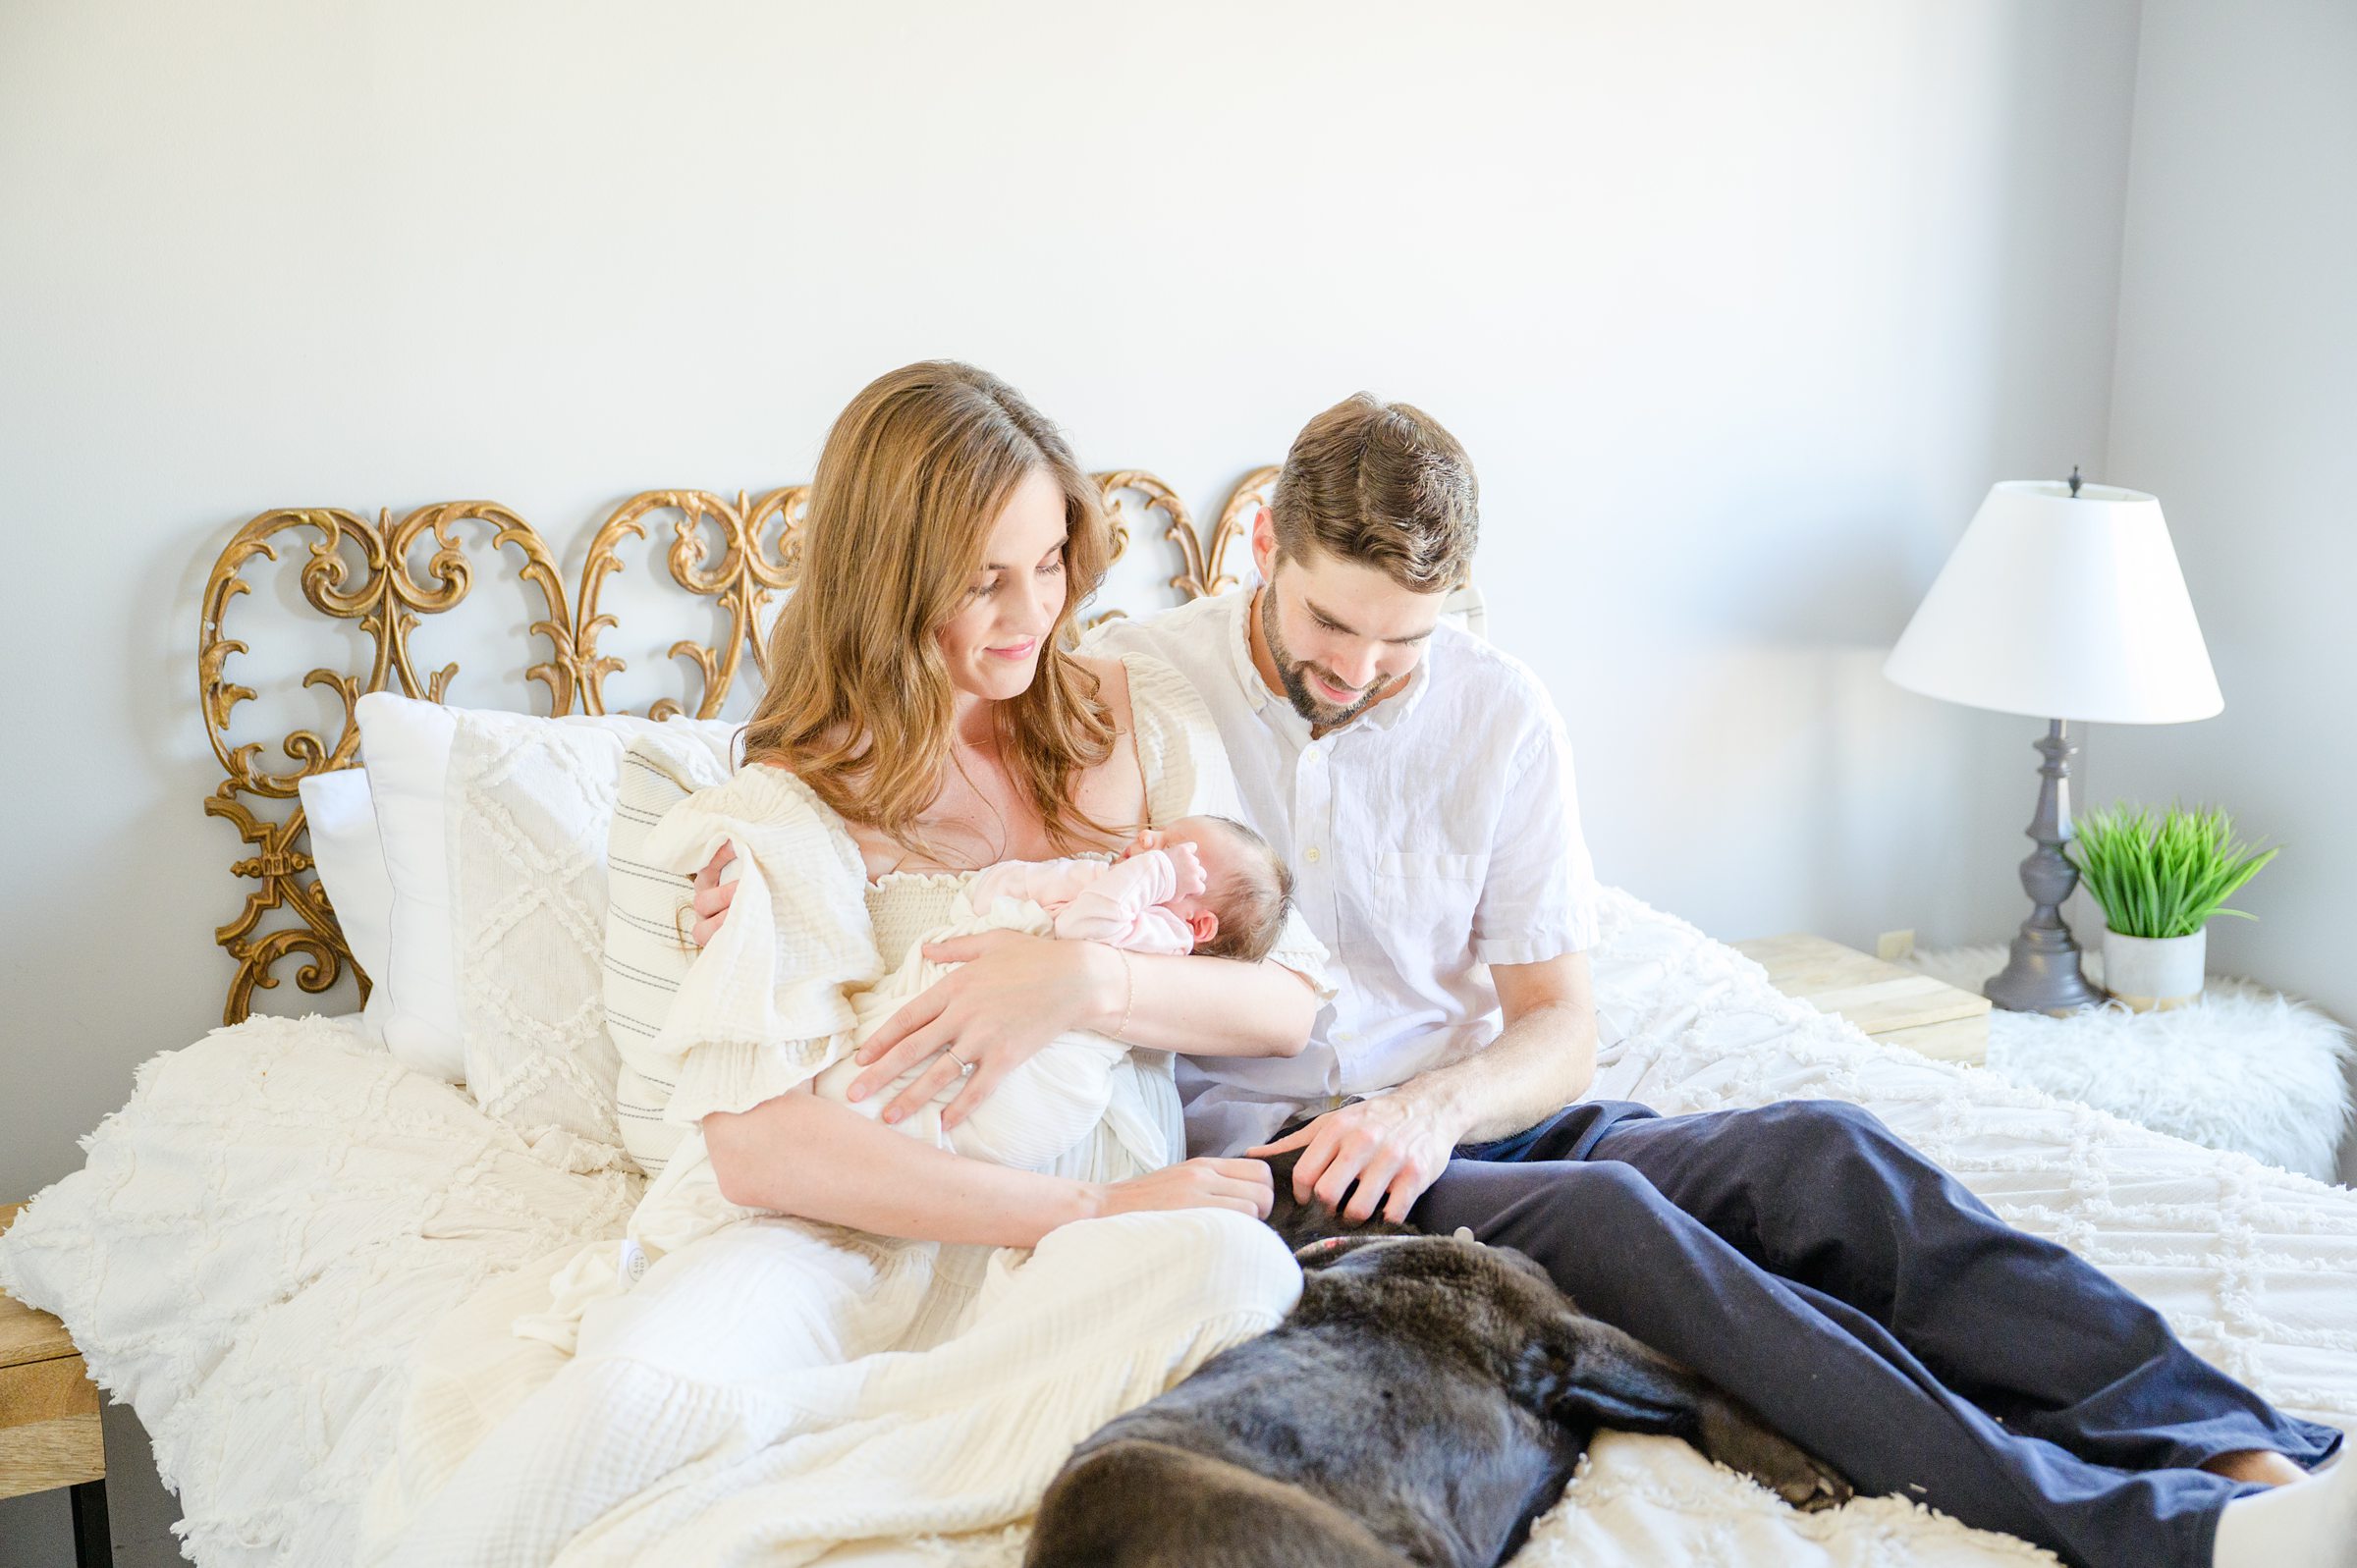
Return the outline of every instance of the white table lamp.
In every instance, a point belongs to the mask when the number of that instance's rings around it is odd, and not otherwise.
[[[1889,657],[1885,674],[1899,686],[1961,704],[2049,720],[2037,813],[2027,832],[2038,846],[2021,865],[2021,880],[2035,906],[2012,944],[2009,961],[1983,989],[1995,1003],[2016,1011],[2062,1011],[2102,1000],[2080,970],[2078,949],[2059,912],[2079,877],[2060,847],[2072,839],[2067,780],[2077,745],[2067,737],[2069,721],[2160,725],[2203,719],[2222,711],[2222,700],[2157,498],[2139,492],[2082,483],[2075,469],[2069,481],[2006,481],[1994,486]]]

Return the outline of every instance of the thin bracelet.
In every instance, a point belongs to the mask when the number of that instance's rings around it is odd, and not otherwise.
[[[1110,1038],[1121,1039],[1129,1021],[1134,1000],[1134,975],[1124,948],[1114,947],[1124,974],[1124,1003],[1121,1019],[1109,1034]]]

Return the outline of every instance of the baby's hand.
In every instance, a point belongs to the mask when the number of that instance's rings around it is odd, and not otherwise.
[[[1163,849],[1173,862],[1177,883],[1177,895],[1183,896],[1199,895],[1207,890],[1208,878],[1196,846],[1187,840],[1167,843]]]

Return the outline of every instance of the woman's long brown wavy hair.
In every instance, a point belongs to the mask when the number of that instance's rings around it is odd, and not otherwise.
[[[1075,612],[1101,582],[1110,554],[1100,500],[1058,430],[1006,383],[969,365],[943,360],[915,363],[880,376],[857,395],[832,426],[818,464],[805,516],[800,580],[781,611],[765,648],[765,692],[745,731],[745,758],[791,769],[842,817],[874,826],[907,849],[929,852],[917,831],[919,816],[938,795],[951,756],[954,690],[935,633],[962,608],[1000,512],[1028,473],[1044,470],[1064,491],[1066,604],[1043,642],[1038,672],[1026,691],[994,705],[1000,756],[1060,850],[1081,847],[1080,834],[1114,832],[1080,813],[1071,796],[1081,775],[1111,756],[1116,730],[1095,679],[1074,657]]]

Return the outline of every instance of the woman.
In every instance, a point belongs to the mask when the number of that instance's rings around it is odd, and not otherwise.
[[[1260,1162],[1199,1159],[1142,1171],[1134,1148],[1100,1138],[1052,1170],[1014,1170],[954,1156],[809,1092],[811,1079],[845,1050],[843,992],[897,964],[970,874],[994,862],[1114,849],[1140,827],[1233,804],[1216,735],[1183,677],[1155,660],[1092,661],[1072,654],[1074,616],[1109,559],[1097,495],[1057,432],[1005,384],[967,366],[931,361],[889,373],[860,393],[831,430],[812,488],[801,578],[768,643],[768,688],[745,733],[746,769],[685,804],[727,824],[775,916],[760,960],[780,963],[760,1000],[789,1023],[764,1039],[735,1038],[701,1014],[717,947],[701,956],[661,1034],[684,1047],[655,1072],[683,1140],[656,1187],[701,1208],[636,1283],[587,1307],[575,1355],[442,1477],[378,1509],[377,1561],[511,1563],[814,1558],[839,1541],[984,1528],[1021,1517],[1076,1438],[1284,1315],[1299,1285],[1290,1260],[1264,1227],[1270,1177]],[[1134,1087],[1176,1138],[1178,1104],[1161,1053],[1290,1054],[1308,1038],[1323,952],[1296,919],[1267,963],[1149,956],[998,931],[930,954],[962,966],[867,1046],[878,1083],[899,1070],[879,1057],[897,1038],[936,1059],[884,1115],[892,1118],[965,1076],[954,1120],[1057,1033],[1092,1028],[1145,1049]]]

